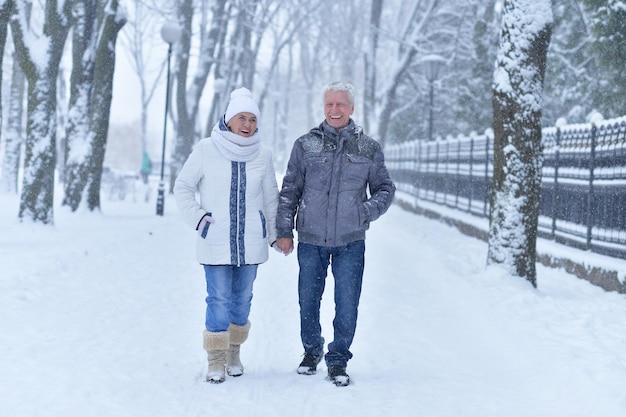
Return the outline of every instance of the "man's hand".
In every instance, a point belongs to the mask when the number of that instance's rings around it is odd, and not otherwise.
[[[275,243],[274,245],[278,247],[282,253],[286,256],[290,254],[293,251],[294,247],[293,238],[278,238]]]

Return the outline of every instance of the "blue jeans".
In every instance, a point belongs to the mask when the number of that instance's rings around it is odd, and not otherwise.
[[[349,350],[355,334],[364,267],[365,242],[361,240],[343,246],[335,247],[324,247],[302,243],[298,243],[299,279],[299,295],[301,330],[301,338],[305,352],[315,355],[323,354],[324,340],[321,334],[320,315],[320,306],[329,264],[334,278],[334,290],[335,316],[333,321],[334,339],[328,346],[328,352],[325,357],[326,364],[346,366],[348,360],[352,358],[352,354]]]
[[[226,331],[231,323],[242,326],[247,323],[251,307],[253,285],[256,275],[258,265],[244,265],[240,266],[230,265],[204,265],[207,290],[206,305],[206,317],[205,328],[211,332],[219,332]]]

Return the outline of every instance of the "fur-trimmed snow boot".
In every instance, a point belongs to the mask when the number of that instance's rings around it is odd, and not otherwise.
[[[204,329],[203,336],[204,348],[207,352],[208,356],[208,372],[206,376],[206,381],[213,383],[222,383],[225,379],[225,368],[230,339],[229,333],[228,331],[220,332],[210,332]]]
[[[240,359],[240,346],[247,340],[251,324],[249,320],[245,325],[241,326],[231,323],[229,327],[230,339],[230,344],[227,357],[226,368],[228,375],[235,377],[243,375],[244,369]]]

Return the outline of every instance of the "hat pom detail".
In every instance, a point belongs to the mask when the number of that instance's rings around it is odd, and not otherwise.
[[[244,87],[242,87],[232,91],[230,95],[230,100],[237,99],[235,98],[242,97],[247,97],[251,99],[253,98],[252,95],[251,91]]]

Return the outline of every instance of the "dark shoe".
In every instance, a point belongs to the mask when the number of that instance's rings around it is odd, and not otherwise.
[[[304,353],[304,357],[297,370],[297,373],[303,375],[312,375],[316,374],[317,366],[320,362],[322,358],[322,355],[315,355],[308,353]]]
[[[332,382],[337,386],[348,386],[350,382],[349,376],[346,372],[346,367],[338,365],[332,365],[328,367],[328,379]]]

